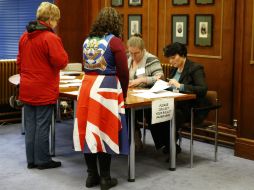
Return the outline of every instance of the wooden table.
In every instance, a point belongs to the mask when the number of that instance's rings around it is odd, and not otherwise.
[[[133,91],[130,89],[127,96],[125,103],[126,109],[129,109],[130,113],[131,114],[127,114],[128,118],[129,131],[130,135],[130,152],[128,160],[128,181],[133,182],[135,181],[135,143],[134,139],[135,123],[135,111],[139,109],[147,108],[151,107],[152,101],[157,99],[151,99],[141,98],[133,95]],[[169,144],[170,150],[170,155],[169,170],[174,171],[176,168],[176,155],[175,134],[175,117],[173,117],[173,118],[170,122],[170,140]],[[77,88],[71,87],[72,88],[68,88],[60,89],[60,97],[68,97],[74,100],[74,113],[76,109],[76,100],[77,96],[74,94],[70,93],[70,91],[74,91],[78,89]],[[194,99],[197,97],[193,94],[186,94],[182,96],[171,97],[176,101],[181,101]],[[54,153],[54,150],[50,149],[53,150],[50,152]]]
[[[129,171],[128,176],[128,180],[132,182],[135,181],[135,143],[134,139],[135,123],[135,111],[139,109],[147,108],[151,107],[152,101],[156,99],[151,99],[141,98],[133,95],[133,92],[131,88],[128,92],[127,98],[125,102],[126,109],[130,109],[130,114],[128,114],[128,121],[130,137],[130,152],[128,161]],[[176,157],[175,134],[175,118],[173,114],[173,118],[170,122],[170,143],[169,141],[170,149],[170,156],[169,169],[173,171],[175,170],[176,166]],[[73,100],[74,100],[74,118],[75,116],[76,110],[77,94],[73,93],[70,92],[77,91],[79,87],[78,86],[76,87],[60,88],[60,97],[67,97]],[[52,116],[52,123],[50,129],[50,153],[52,156],[55,155],[55,112]],[[181,101],[194,99],[197,97],[193,94],[186,94],[182,96],[171,97],[176,101]],[[24,126],[23,122],[22,122],[22,132],[24,132]],[[75,78],[81,79],[82,75]],[[22,120],[23,121],[23,119],[24,120],[22,116]]]
[[[135,181],[135,143],[134,139],[135,123],[135,110],[151,107],[152,101],[157,99],[148,99],[142,98],[132,95],[134,93],[130,90],[129,89],[127,98],[125,102],[126,109],[130,109],[130,114],[128,114],[128,124],[130,121],[129,130],[131,139],[129,140],[131,141],[130,146],[130,153],[128,161],[129,173],[128,177],[128,181],[132,181],[131,182]],[[175,114],[173,114],[173,118],[170,122],[170,139],[169,143],[170,151],[170,155],[169,170],[174,171],[176,168],[176,154],[175,133]],[[196,95],[192,94],[186,94],[182,96],[171,97],[176,101],[178,101],[191,100],[196,98]]]

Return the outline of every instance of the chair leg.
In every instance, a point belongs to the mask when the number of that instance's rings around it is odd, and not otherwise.
[[[181,127],[178,131],[178,134],[179,138],[178,139],[180,148],[182,145],[182,139],[181,130],[182,132]]]
[[[215,113],[215,135],[214,140],[215,138],[214,147],[215,151],[214,149],[215,152],[214,153],[214,160],[216,163],[217,159],[218,145],[218,111],[216,108]]]
[[[193,166],[193,140],[194,126],[194,116],[193,107],[191,110],[191,127],[190,142],[190,168],[194,167]]]
[[[145,143],[146,139],[146,130],[144,124],[143,126],[143,145],[145,145],[146,141]]]

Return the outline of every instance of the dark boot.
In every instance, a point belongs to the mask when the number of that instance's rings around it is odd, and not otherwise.
[[[106,153],[98,153],[98,158],[100,166],[100,176],[101,176],[100,180],[100,184],[101,190],[107,190],[117,185],[117,179],[113,178],[110,177],[110,171],[111,159],[111,155]]]
[[[86,180],[86,187],[89,188],[96,186],[100,184],[100,178],[98,174],[97,175],[89,174],[88,175],[88,176]]]
[[[98,173],[97,166],[97,154],[85,154],[85,158],[88,170],[87,168],[87,170],[88,176],[86,180],[86,187],[90,188],[100,184],[100,177]]]
[[[118,183],[116,178],[106,177],[108,178],[102,177],[101,176],[100,183],[101,190],[107,190],[111,188],[112,187],[116,186],[117,184]]]

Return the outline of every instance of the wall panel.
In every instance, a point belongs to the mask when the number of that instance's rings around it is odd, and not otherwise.
[[[173,6],[171,1],[159,1],[159,18],[164,21],[159,22],[158,51],[159,58],[164,62],[167,62],[167,59],[163,57],[163,53],[162,50],[165,45],[172,42],[171,35],[171,18],[172,14],[185,14],[189,15],[188,42],[187,49],[188,47],[188,57],[192,60],[204,65],[209,89],[218,91],[220,99],[221,99],[223,106],[220,112],[220,117],[219,122],[229,126],[232,124],[232,87],[233,65],[233,56],[234,47],[233,49],[234,27],[234,23],[232,18],[234,18],[234,4],[232,0],[225,0],[217,1],[212,5],[196,5],[194,1],[190,1],[190,5],[177,6]],[[195,27],[195,14],[213,14],[213,43],[212,47],[203,47],[195,46],[194,42],[195,32],[194,25]]]

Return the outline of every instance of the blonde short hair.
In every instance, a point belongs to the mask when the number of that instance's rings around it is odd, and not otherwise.
[[[132,36],[131,36],[127,42],[127,46],[130,47],[136,47],[140,49],[141,50],[142,50],[146,47],[145,46],[144,42],[142,38],[136,35]]]
[[[59,8],[55,5],[51,3],[47,2],[42,2],[39,6],[37,10],[36,16],[37,20],[45,21],[50,20],[54,20],[58,21],[60,18],[60,12]]]

